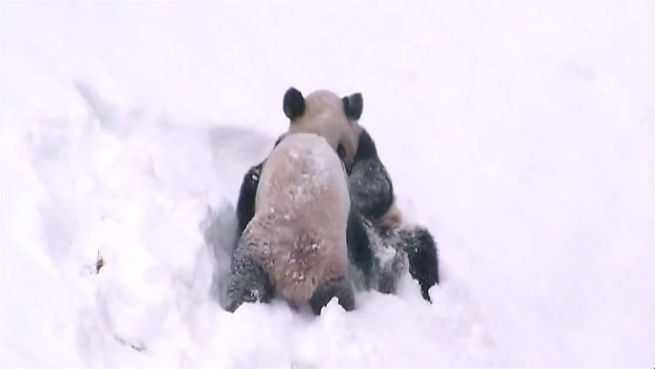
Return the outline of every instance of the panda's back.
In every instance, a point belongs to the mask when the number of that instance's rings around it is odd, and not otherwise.
[[[312,134],[293,134],[288,136],[275,147],[263,167],[257,192],[255,215],[244,231],[242,242],[252,245],[252,252],[271,279],[277,291],[290,301],[297,304],[308,301],[320,283],[343,277],[348,268],[346,232],[350,203],[346,173],[340,160],[334,151],[322,137]]]
[[[289,135],[276,146],[271,153],[262,171],[256,198],[256,211],[280,212],[283,217],[295,221],[311,216],[329,223],[332,218],[340,218],[343,212],[347,212],[350,206],[347,177],[341,161],[335,152],[323,137],[313,134],[300,133]]]

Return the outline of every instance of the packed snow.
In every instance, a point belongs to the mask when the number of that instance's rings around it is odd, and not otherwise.
[[[655,361],[655,7],[654,2],[367,2],[11,3],[1,3],[0,110],[0,367],[268,367],[317,368],[340,367],[653,367]],[[414,280],[404,278],[399,294],[358,293],[358,310],[346,314],[334,300],[319,317],[295,313],[285,304],[245,305],[232,314],[220,308],[217,293],[228,269],[234,206],[243,173],[267,154],[276,137],[288,127],[280,105],[289,85],[306,92],[326,88],[343,95],[362,91],[366,105],[360,123],[369,130],[389,171],[405,218],[430,228],[439,245],[443,282],[430,290],[434,304],[425,303]]]

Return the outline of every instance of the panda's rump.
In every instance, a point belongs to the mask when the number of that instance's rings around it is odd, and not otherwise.
[[[276,245],[271,245],[271,252],[270,276],[276,290],[287,299],[297,304],[301,304],[308,301],[314,293],[317,287],[322,283],[344,277],[347,270],[347,254],[344,240],[338,240],[322,238],[317,235],[302,232],[297,234],[288,242],[283,242]]]
[[[243,234],[253,238],[254,252],[267,272],[277,292],[295,304],[301,304],[309,300],[318,286],[327,281],[344,277],[348,269],[346,230],[350,204],[346,174],[342,163],[334,151],[321,136],[310,134],[293,134],[284,138],[272,152],[263,168],[256,197],[255,215]]]
[[[344,277],[348,270],[348,259],[345,235],[345,229],[341,232],[326,232],[324,227],[309,228],[301,223],[293,223],[269,213],[255,215],[242,234],[241,245],[249,249],[248,253],[256,258],[259,264],[267,274],[276,291],[286,299],[298,305],[309,300],[318,286],[322,283]]]

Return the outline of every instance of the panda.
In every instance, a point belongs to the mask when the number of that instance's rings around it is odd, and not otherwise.
[[[254,215],[243,231],[232,259],[231,278],[228,284],[228,310],[233,311],[244,302],[267,302],[276,294],[287,300],[292,307],[299,308],[309,305],[318,316],[322,307],[335,297],[343,308],[348,311],[355,308],[354,294],[349,275],[350,265],[348,254],[346,235],[351,206],[346,172],[343,163],[323,137],[306,133],[294,133],[286,136],[272,151],[262,169],[256,194]]]
[[[351,261],[361,273],[361,285],[366,288],[372,288],[385,293],[393,293],[396,288],[396,283],[405,270],[409,269],[410,275],[419,283],[423,298],[430,302],[428,289],[439,282],[437,250],[435,242],[428,230],[420,226],[408,227],[402,225],[402,216],[396,206],[392,182],[378,155],[374,141],[366,130],[358,123],[363,110],[363,98],[359,92],[341,98],[329,90],[319,90],[304,97],[300,91],[292,87],[285,92],[283,100],[283,110],[290,123],[287,132],[278,139],[276,145],[287,135],[297,133],[314,133],[323,137],[342,160],[347,172],[352,208],[348,224],[348,248]],[[258,186],[259,176],[265,161],[252,167],[244,176],[237,204],[238,229],[241,233],[254,214],[254,201]]]

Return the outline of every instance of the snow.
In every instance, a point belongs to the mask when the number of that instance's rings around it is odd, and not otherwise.
[[[582,2],[575,2],[249,3],[1,3],[0,76],[0,366],[5,367],[386,367],[469,367],[478,366],[547,367],[652,367],[655,362],[655,74],[655,6],[648,2]],[[366,102],[361,122],[369,130],[390,173],[404,216],[430,228],[439,243],[443,283],[430,291],[435,304],[425,304],[413,280],[406,278],[398,295],[358,294],[359,310],[346,314],[333,300],[320,317],[292,313],[284,303],[242,306],[234,315],[220,309],[212,292],[224,279],[226,250],[209,248],[206,242],[229,245],[230,213],[245,169],[263,158],[286,125],[281,106],[283,92],[292,85],[305,92],[326,87],[343,95],[361,91]],[[95,273],[98,255],[104,265]]]

